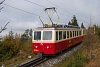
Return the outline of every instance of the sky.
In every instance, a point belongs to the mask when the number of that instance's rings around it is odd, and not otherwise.
[[[37,27],[41,27],[42,25],[41,20],[40,22],[39,16],[41,16],[41,18],[44,23],[48,23],[49,21],[48,17],[44,10],[46,8],[55,7],[58,15],[60,19],[59,23],[57,24],[68,24],[68,23],[73,17],[73,15],[75,15],[77,19],[79,25],[81,25],[82,22],[86,28],[87,27],[90,25],[90,21],[92,25],[95,24],[100,26],[100,21],[99,23],[100,15],[100,0],[5,0],[3,4],[1,6],[0,4],[0,8],[5,7],[1,10],[0,11],[0,27],[3,27],[6,23],[10,21],[11,22],[7,25],[7,29],[1,33],[0,32],[0,36],[4,36],[10,32],[8,31],[12,31],[11,30],[15,33],[19,33],[23,34],[26,29],[33,29]],[[55,12],[54,15],[52,17],[54,23],[56,23],[58,19],[57,20],[57,16]],[[4,0],[0,0],[1,3]]]

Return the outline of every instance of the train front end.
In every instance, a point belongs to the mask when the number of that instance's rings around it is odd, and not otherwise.
[[[55,43],[54,37],[54,33],[55,33],[53,29],[49,29],[45,28],[47,29],[43,28],[39,28],[34,30],[33,29],[33,33],[32,36],[33,34],[32,43],[32,50],[34,54],[40,54],[47,55],[51,55],[55,54],[55,45],[54,41]]]

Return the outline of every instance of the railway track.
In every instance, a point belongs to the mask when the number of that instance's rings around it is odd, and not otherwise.
[[[34,60],[28,62],[24,64],[19,65],[19,67],[34,67],[42,63],[47,60],[49,59],[45,57],[42,58],[38,58]]]

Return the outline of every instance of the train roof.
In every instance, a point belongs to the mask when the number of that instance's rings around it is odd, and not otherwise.
[[[57,25],[55,26],[45,26],[36,28],[33,30],[81,30],[83,28],[77,27],[79,26],[67,25]]]

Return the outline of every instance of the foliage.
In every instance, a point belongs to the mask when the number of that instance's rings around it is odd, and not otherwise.
[[[68,25],[79,26],[77,22],[76,16],[74,15],[73,14],[73,18],[70,23],[70,20],[68,24]]]
[[[95,26],[95,29],[98,36],[100,37],[100,27],[99,26]]]
[[[8,33],[10,34],[5,36],[3,42],[2,40],[0,47],[1,45],[0,52],[1,55],[0,56],[0,61],[3,60],[1,61],[6,60],[12,58],[14,56],[19,52],[21,45],[20,35],[17,34],[14,36],[12,31],[11,31]]]
[[[69,21],[68,25],[72,25],[73,24]]]
[[[73,14],[73,19],[70,21],[72,21],[72,25],[77,26],[79,26],[77,22],[76,16],[74,15]]]
[[[70,61],[67,65],[66,67],[84,67],[84,63],[89,61],[89,59],[85,57],[83,57],[81,53],[79,53],[75,55],[72,59],[71,61],[70,59]]]
[[[79,54],[77,54],[73,60],[71,60],[67,66],[68,67],[83,67],[83,59],[81,55]]]
[[[21,43],[24,44],[29,40],[30,37],[31,39],[32,35],[32,29],[29,30],[28,28],[27,30],[25,30],[24,34],[21,35]]]
[[[24,34],[23,34],[20,36],[21,35],[16,33],[15,36],[13,31],[10,31],[8,35],[6,35],[3,39],[3,41],[0,41],[0,62],[3,61],[10,59],[18,54],[20,54],[20,53],[22,50],[25,54],[23,55],[30,54],[31,51],[33,51],[26,48],[30,48],[31,49],[32,38],[31,40],[32,36],[32,29],[29,30],[28,28],[27,30],[25,30]],[[25,52],[26,50],[26,53]],[[28,52],[29,52],[29,53],[28,54]]]

